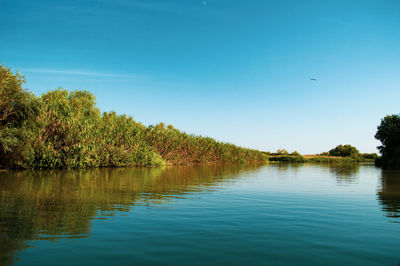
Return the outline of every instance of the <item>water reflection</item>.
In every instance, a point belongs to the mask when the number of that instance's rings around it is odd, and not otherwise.
[[[354,183],[357,181],[358,177],[357,173],[359,172],[360,166],[359,164],[344,164],[340,165],[331,165],[329,168],[330,173],[334,174],[336,178],[336,182],[339,184],[344,184],[342,183],[350,184]]]
[[[162,204],[175,197],[181,197],[188,193],[212,189],[217,186],[222,187],[221,182],[229,182],[245,171],[256,171],[260,166],[183,166],[179,167],[151,168],[96,169],[90,170],[62,171],[14,171],[0,172],[0,265],[11,264],[15,252],[27,248],[26,240],[28,240],[87,237],[90,232],[91,222],[94,217],[114,215],[118,211],[128,211],[133,205],[141,205]]]
[[[372,166],[348,165],[284,164],[271,164],[265,167],[255,166],[189,166],[158,168],[102,169],[67,171],[16,171],[0,172],[0,265],[11,264],[19,251],[27,248],[30,240],[46,240],[53,241],[60,238],[85,238],[94,239],[90,236],[98,232],[92,229],[93,219],[108,219],[117,213],[126,212],[133,208],[146,211],[155,206],[170,206],[169,201],[177,202],[176,198],[185,198],[185,202],[189,202],[194,192],[201,193],[227,188],[232,183],[238,184],[240,193],[234,197],[229,196],[223,204],[232,204],[232,200],[236,201],[236,208],[230,213],[234,222],[226,224],[242,224],[245,229],[249,223],[263,224],[257,229],[265,233],[269,227],[281,226],[282,221],[301,220],[307,225],[316,223],[312,211],[322,207],[318,205],[322,199],[329,210],[333,210],[337,205],[342,203],[334,193],[353,193],[366,192],[375,194],[376,176],[382,173],[381,186],[378,192],[378,198],[386,217],[400,218],[400,171],[382,171]],[[342,221],[343,227],[350,226],[344,217],[330,221],[330,215],[326,216],[320,215],[321,224],[333,222],[335,226]],[[318,196],[324,188],[332,196],[314,201],[307,201],[309,197]],[[265,212],[249,217],[254,204],[258,210],[262,207]],[[216,214],[212,208],[201,213],[206,217],[212,217]],[[284,239],[286,235],[277,234],[275,239]],[[275,201],[268,198],[269,191],[275,197]],[[263,223],[258,223],[253,217],[259,217]],[[289,221],[284,228],[294,226]],[[245,215],[240,215],[240,208],[243,208]],[[293,208],[294,204],[300,204],[300,208]],[[215,229],[218,233],[225,225]],[[272,212],[269,220],[264,218]],[[306,206],[301,206],[302,202],[308,202]],[[308,226],[299,228],[306,231]],[[296,213],[295,209],[305,210]],[[256,195],[252,198],[253,188]],[[276,217],[281,217],[274,223]]]
[[[301,169],[308,168],[313,169],[318,168],[324,171],[328,172],[335,177],[338,184],[352,184],[356,182],[358,178],[358,174],[359,170],[362,165],[358,164],[348,163],[350,164],[330,164],[302,163],[280,163],[272,165],[281,172],[282,177],[286,176],[288,170],[293,173],[297,173]]]
[[[400,171],[392,170],[382,170],[381,188],[378,192],[378,198],[382,206],[382,208],[386,213],[388,217],[395,218],[400,218]]]

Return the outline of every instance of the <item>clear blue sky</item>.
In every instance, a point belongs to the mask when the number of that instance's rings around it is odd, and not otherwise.
[[[306,153],[317,153],[326,151],[338,144],[353,144],[363,152],[375,152],[378,143],[374,138],[377,126],[384,115],[400,112],[400,0],[395,0],[275,1],[211,0],[78,0],[72,1],[34,0],[0,0],[0,62],[26,74],[26,87],[36,94],[60,87],[70,90],[85,89],[95,94],[101,110],[128,114],[147,125],[163,121],[187,132],[203,135],[247,147],[273,151],[279,148]]]

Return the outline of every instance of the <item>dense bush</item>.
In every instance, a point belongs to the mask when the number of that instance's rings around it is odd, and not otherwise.
[[[359,154],[359,151],[354,147],[350,145],[338,145],[338,146],[334,148],[329,151],[329,155],[332,156],[346,157],[357,158]]]
[[[258,151],[243,148],[227,143],[218,142],[211,138],[192,135],[182,132],[170,125],[166,127],[164,123],[161,123],[155,126],[149,126],[145,132],[145,139],[162,157],[167,162],[177,164],[199,163],[222,162],[240,163],[261,161],[265,161],[266,159],[265,155]]]
[[[268,156],[268,160],[272,162],[277,162],[294,163],[303,163],[309,161],[300,155],[274,155],[269,157]]]
[[[171,126],[166,127],[162,123],[156,126],[147,127],[124,115],[120,116],[113,112],[101,114],[95,103],[95,97],[87,91],[75,91],[71,92],[61,89],[49,92],[37,97],[22,88],[25,79],[19,74],[13,74],[9,68],[0,66],[0,167],[13,168],[79,168],[109,166],[160,165],[166,162],[176,164],[201,163],[239,163],[265,161],[265,155],[258,151],[242,148],[231,144],[218,142],[213,139],[187,134],[176,129]]]
[[[360,161],[353,159],[355,158],[347,157],[340,157],[322,156],[317,156],[315,157],[307,158],[308,162],[319,163],[323,163],[340,164],[345,163],[345,164],[358,162]]]
[[[294,156],[301,156],[301,154],[297,151],[296,150],[292,152],[291,155]]]
[[[365,160],[369,160],[373,161],[379,158],[379,155],[375,153],[362,153],[361,155],[360,153],[360,157]]]
[[[330,163],[335,164],[363,162],[374,162],[379,156],[375,153],[368,153],[360,154],[356,148],[350,145],[339,145],[328,152],[324,152],[317,155],[313,155],[303,156],[295,150],[290,154],[284,150],[279,150],[275,153],[264,152],[268,156],[268,160],[272,162],[299,163]]]
[[[0,66],[0,165],[4,166],[27,167],[31,165],[34,155],[33,143],[36,139],[38,131],[40,127],[40,122],[35,119],[41,114],[42,106],[41,102],[32,94],[22,89],[22,85],[25,81],[23,76],[18,73],[14,75],[9,68]]]
[[[268,160],[272,162],[294,163],[333,163],[331,164],[340,163],[352,163],[359,162],[353,158],[349,157],[344,157],[324,156],[320,156],[304,157],[300,155],[273,155],[275,156],[270,156],[269,155]]]
[[[377,162],[385,166],[394,167],[400,167],[400,114],[396,115],[388,115],[382,119],[377,131],[375,138],[379,140],[382,144],[378,148],[382,156]]]

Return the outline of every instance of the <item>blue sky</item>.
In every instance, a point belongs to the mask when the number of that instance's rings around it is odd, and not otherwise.
[[[59,87],[70,90],[85,89],[95,94],[101,110],[128,114],[147,125],[163,121],[187,132],[207,136],[242,146],[273,151],[279,148],[306,153],[324,152],[339,144],[353,144],[363,152],[375,152],[378,143],[373,137],[382,116],[400,112],[400,0],[325,1],[185,0],[78,0],[50,1],[0,0],[0,62],[25,74],[28,88],[37,95]]]

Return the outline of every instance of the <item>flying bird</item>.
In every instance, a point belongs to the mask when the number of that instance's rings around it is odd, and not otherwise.
[[[318,80],[315,78],[310,78],[310,80],[314,81]]]

